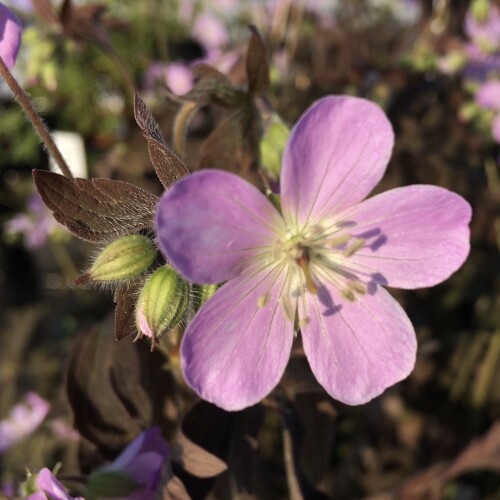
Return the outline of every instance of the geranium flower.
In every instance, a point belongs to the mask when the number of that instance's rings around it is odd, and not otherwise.
[[[17,16],[9,9],[0,2],[0,57],[8,68],[11,69],[14,65],[20,47],[22,26]]]
[[[483,108],[493,111],[492,126],[491,130],[494,140],[498,143],[500,143],[500,81],[496,80],[491,80],[482,84],[477,91],[475,95],[475,100],[477,104]]]
[[[47,468],[42,468],[36,475],[33,487],[36,491],[27,496],[25,500],[84,500],[83,497],[71,497],[62,484],[58,481],[52,472]],[[31,481],[28,478],[28,483]]]
[[[201,171],[178,181],[163,195],[157,210],[157,235],[165,256],[187,280],[199,283],[227,282],[199,310],[187,327],[181,346],[181,365],[187,382],[202,398],[228,410],[238,410],[257,403],[277,385],[288,362],[295,330],[300,329],[304,350],[315,377],[333,398],[353,405],[367,402],[410,374],[415,362],[416,344],[414,329],[402,308],[381,285],[410,289],[432,286],[443,281],[461,266],[469,252],[470,206],[463,198],[441,187],[421,185],[398,188],[362,201],[382,178],[393,148],[394,136],[391,124],[378,106],[361,98],[329,96],[315,103],[302,117],[293,130],[284,153],[281,177],[281,213],[254,187],[233,174],[216,170]]]
[[[126,494],[119,496],[123,500],[152,500],[157,497],[157,489],[161,480],[163,467],[170,454],[170,449],[167,443],[162,436],[159,427],[152,427],[141,432],[112,463],[101,469],[95,473],[97,480],[96,485],[99,481],[98,476],[103,476],[103,472],[116,472],[133,481],[136,485],[129,487],[130,491]],[[118,481],[119,475],[114,478]]]
[[[19,441],[33,433],[43,421],[50,409],[50,404],[34,392],[28,392],[24,397],[22,402],[13,407],[9,415],[6,419],[0,421],[0,453],[5,452]]]

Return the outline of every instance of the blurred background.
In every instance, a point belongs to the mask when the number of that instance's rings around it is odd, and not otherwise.
[[[431,289],[394,293],[415,326],[419,342],[417,366],[409,378],[367,405],[351,408],[332,400],[314,383],[298,343],[281,386],[261,405],[230,416],[198,404],[178,377],[176,331],[150,356],[148,342],[114,341],[112,291],[74,285],[74,279],[87,269],[100,247],[76,238],[56,222],[35,191],[31,170],[53,168],[7,87],[0,83],[0,489],[9,497],[29,471],[60,464],[60,477],[77,490],[79,479],[106,460],[111,460],[138,431],[156,423],[172,443],[180,427],[188,426],[195,435],[203,426],[208,449],[227,462],[229,470],[211,479],[182,475],[194,498],[290,498],[500,498],[500,4],[485,0],[157,0],[89,1],[13,0],[3,2],[15,11],[24,24],[22,47],[13,72],[50,128],[76,177],[101,177],[126,181],[160,195],[163,189],[154,172],[142,132],[133,118],[133,92],[137,91],[159,123],[165,137],[191,170],[214,167],[235,171],[259,185],[277,181],[280,153],[289,127],[314,100],[326,94],[352,94],[376,101],[385,109],[396,131],[396,146],[380,190],[417,183],[441,185],[464,196],[473,206],[471,255],[463,267],[446,282]],[[234,126],[237,110],[231,102],[215,99],[215,88],[201,89],[193,74],[194,65],[205,62],[227,76],[236,89],[246,89],[245,59],[251,32],[247,25],[255,25],[267,45],[270,82],[264,96],[255,97],[259,113],[253,145],[244,144],[242,129]],[[235,136],[223,141],[220,135],[234,129]]]

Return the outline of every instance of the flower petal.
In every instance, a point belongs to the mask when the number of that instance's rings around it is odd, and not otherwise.
[[[443,188],[425,185],[416,185],[391,190],[376,196],[341,214],[342,219],[357,224],[351,231],[354,236],[366,239],[364,247],[352,256],[347,262],[351,270],[366,275],[376,282],[393,287],[409,289],[433,286],[445,280],[463,264],[470,251],[469,230],[468,226],[471,216],[471,206],[460,196]]]
[[[365,198],[382,177],[391,154],[394,141],[394,135],[391,124],[379,106],[362,98],[329,96],[315,103],[302,117],[294,128],[284,153],[281,182],[282,206],[285,219],[293,227],[298,224],[298,229],[308,222],[314,223],[328,213],[333,213],[350,206]]]
[[[211,297],[190,322],[181,344],[181,366],[187,382],[203,399],[229,411],[241,410],[260,401],[277,385],[283,374],[290,354],[293,338],[293,323],[285,317],[283,308],[279,302],[286,276],[285,272],[275,268],[246,274],[228,282]]]
[[[10,69],[14,66],[21,42],[21,36],[22,26],[17,16],[9,9],[0,2],[0,55],[6,66]]]
[[[412,325],[402,308],[383,288],[379,287],[375,293],[362,296],[351,302],[340,299],[336,288],[327,286],[315,294],[307,294],[307,304],[309,321],[302,328],[303,346],[312,370],[319,382],[332,397],[346,404],[355,405],[366,403],[383,392],[387,388],[407,377],[413,369],[416,355],[416,338]]]
[[[493,81],[488,81],[481,85],[481,86],[477,91],[475,95],[475,100],[478,105],[484,108],[493,110],[498,111],[500,110],[500,82],[496,80],[491,80]]]
[[[266,198],[253,186],[234,174],[217,170],[206,170],[191,175],[182,179],[168,189],[159,202],[156,219],[157,232],[161,248],[165,255],[185,278],[198,283],[216,283],[230,279],[238,275],[255,257],[260,255],[273,244],[277,237],[276,230],[284,231],[284,223],[278,212]]]

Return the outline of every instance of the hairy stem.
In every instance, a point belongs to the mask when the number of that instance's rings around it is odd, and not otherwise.
[[[15,79],[10,71],[0,56],[0,75],[8,85],[25,114],[33,126],[40,139],[65,176],[70,179],[74,178],[67,164],[53,140],[47,127],[35,109],[31,101]]]

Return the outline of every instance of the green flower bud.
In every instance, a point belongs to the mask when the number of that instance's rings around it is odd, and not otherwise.
[[[193,284],[193,308],[195,312],[217,291],[218,285],[216,284],[203,285]]]
[[[157,251],[152,241],[148,237],[140,235],[128,235],[114,241],[105,247],[96,259],[90,270],[75,280],[75,284],[83,284],[89,281],[100,282],[110,282],[130,279],[138,276],[144,272],[151,266],[155,259]]]
[[[187,308],[189,300],[189,290],[188,283],[181,278],[171,266],[165,265],[154,272],[147,280],[140,293],[136,309],[136,322],[138,333],[136,339],[145,335],[151,339],[153,350],[156,340],[179,323]]]
[[[275,181],[279,179],[281,167],[281,160],[284,149],[287,142],[290,131],[288,127],[281,121],[277,115],[273,115],[270,125],[268,126],[260,143],[260,152],[262,168],[271,179]]]

